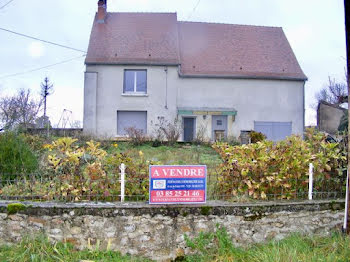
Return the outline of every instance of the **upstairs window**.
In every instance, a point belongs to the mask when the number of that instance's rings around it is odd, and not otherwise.
[[[145,70],[125,70],[124,73],[124,85],[123,92],[126,93],[137,93],[146,94],[147,92],[147,71]]]

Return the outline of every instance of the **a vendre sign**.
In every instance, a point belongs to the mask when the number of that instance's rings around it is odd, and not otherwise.
[[[153,165],[149,167],[150,180],[149,204],[183,204],[206,203],[206,187],[207,167],[203,165],[171,166],[159,166]]]

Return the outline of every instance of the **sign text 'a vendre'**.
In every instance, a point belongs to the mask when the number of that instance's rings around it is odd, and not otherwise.
[[[206,203],[206,182],[207,170],[206,166],[200,165],[195,165],[191,166],[150,166],[150,193],[149,204],[183,204]]]

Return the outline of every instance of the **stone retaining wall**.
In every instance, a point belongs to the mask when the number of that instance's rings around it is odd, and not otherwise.
[[[188,252],[184,239],[184,234],[194,237],[201,231],[214,231],[217,224],[225,226],[234,243],[241,245],[275,239],[281,239],[292,232],[300,232],[308,234],[326,234],[336,228],[341,228],[344,211],[344,201],[318,201],[244,204],[231,204],[224,202],[210,202],[205,206],[153,206],[143,203],[112,203],[96,204],[92,203],[76,204],[22,202],[26,206],[20,206],[16,212],[10,202],[2,201],[0,205],[0,244],[20,241],[23,235],[44,232],[53,240],[70,242],[78,248],[82,248],[99,243],[101,248],[109,247],[124,254],[138,255],[157,260],[173,259]]]

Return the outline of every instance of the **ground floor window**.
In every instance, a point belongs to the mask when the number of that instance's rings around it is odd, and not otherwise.
[[[120,135],[125,135],[127,134],[126,130],[131,127],[141,130],[145,134],[147,134],[147,112],[145,111],[117,111],[117,134]]]
[[[292,134],[292,122],[273,122],[259,121],[255,121],[254,124],[254,129],[255,131],[263,133],[267,138],[269,140],[275,141],[279,141],[284,139]]]

